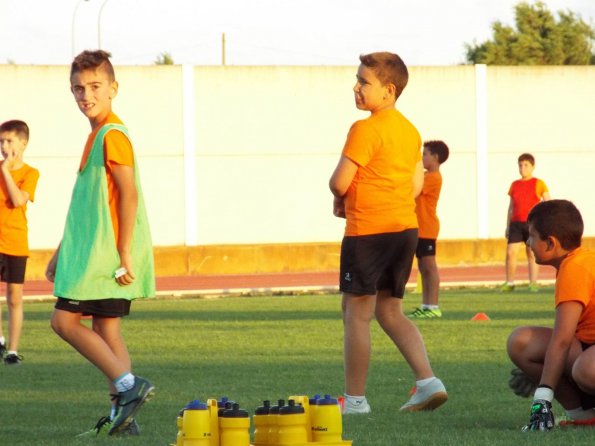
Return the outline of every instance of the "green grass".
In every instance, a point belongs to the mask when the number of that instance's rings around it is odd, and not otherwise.
[[[0,445],[53,445],[118,444],[166,446],[176,440],[176,414],[190,399],[229,396],[251,413],[265,399],[285,399],[290,395],[324,393],[340,396],[343,386],[342,353],[342,332],[339,297],[326,295],[232,297],[217,299],[152,300],[134,303],[131,316],[122,323],[136,373],[151,379],[157,387],[156,397],[144,407],[137,418],[142,429],[141,438],[76,440],[76,434],[92,427],[99,417],[108,413],[107,388],[103,376],[56,336],[49,327],[52,303],[30,303],[26,305],[26,321],[21,350],[26,359],[20,367],[0,367]],[[398,408],[406,399],[413,380],[407,365],[377,325],[373,323],[373,354],[367,394],[374,412],[368,416],[353,416],[344,418],[344,438],[353,440],[354,445],[520,445],[593,444],[594,433],[589,429],[558,429],[547,434],[521,434],[520,427],[528,418],[530,401],[516,396],[506,387],[511,366],[505,351],[506,337],[515,326],[526,324],[552,325],[553,291],[547,288],[538,294],[500,294],[488,289],[445,290],[441,297],[442,319],[417,322],[425,339],[434,370],[445,382],[451,397],[445,406],[432,413],[399,413]],[[491,322],[473,322],[469,319],[479,311],[489,314]],[[408,295],[405,302],[410,309],[419,303],[420,296]],[[561,407],[554,405],[555,413],[562,414]]]

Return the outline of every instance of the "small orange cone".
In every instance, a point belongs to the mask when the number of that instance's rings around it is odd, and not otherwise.
[[[473,321],[489,321],[490,319],[487,314],[486,314],[482,312],[476,314],[470,319]]]

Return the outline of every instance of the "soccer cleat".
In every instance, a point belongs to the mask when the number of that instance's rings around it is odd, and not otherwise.
[[[117,411],[109,431],[110,436],[119,434],[126,430],[133,420],[136,414],[145,402],[151,399],[154,394],[154,386],[147,380],[141,377],[135,376],[135,386],[127,391],[118,393],[117,404]]]
[[[4,343],[0,343],[0,359],[3,359],[7,351],[6,346]]]
[[[500,292],[501,292],[505,293],[514,291],[515,287],[515,285],[513,284],[504,283],[500,288]]]
[[[366,398],[359,400],[352,398],[345,397],[342,408],[342,415],[355,414],[366,414],[371,412],[371,408],[368,403]]]
[[[539,292],[539,286],[535,283],[530,283],[528,287],[528,291],[532,293],[536,293]]]
[[[433,410],[437,408],[447,401],[448,397],[446,390],[441,380],[436,378],[429,383],[421,388],[415,387],[413,393],[410,398],[400,409],[400,411],[422,411]]]
[[[93,428],[88,431],[82,433],[76,436],[79,437],[96,437],[101,436],[106,437],[109,435],[109,431],[112,423],[110,416],[106,416],[99,419],[99,420]],[[140,428],[134,418],[132,421],[125,430],[124,429],[117,434],[112,435],[114,436],[136,436],[140,435]]]
[[[6,355],[4,358],[4,364],[8,366],[19,365],[20,363],[23,359],[22,355],[18,355],[13,353]]]
[[[435,309],[428,309],[416,308],[413,312],[408,315],[409,318],[416,319],[427,319],[442,318],[442,312],[439,308]]]

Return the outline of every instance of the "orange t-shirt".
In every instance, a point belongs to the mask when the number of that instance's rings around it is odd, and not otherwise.
[[[531,178],[527,180],[520,179],[513,182],[509,189],[508,195],[512,198],[513,208],[511,219],[512,222],[526,222],[530,211],[535,205],[541,201],[544,193],[548,192],[547,187],[543,181],[537,178]]]
[[[105,135],[104,142],[104,156],[106,171],[110,213],[116,241],[118,241],[119,231],[119,219],[118,215],[119,199],[119,194],[112,175],[112,169],[113,165],[117,165],[134,166],[134,156],[131,142],[122,132],[115,130],[111,130]],[[86,142],[79,169],[82,170],[86,163],[88,158],[96,136],[99,130],[103,125],[112,123],[123,124],[121,120],[112,112],[108,117],[105,122],[92,131]]]
[[[0,253],[16,256],[29,256],[27,216],[26,216],[27,204],[15,208],[12,203],[6,184],[3,178],[0,181]],[[11,176],[20,190],[29,193],[29,201],[33,202],[37,183],[39,176],[39,171],[25,163],[21,168],[10,172]]]
[[[416,128],[398,110],[390,109],[372,115],[367,119],[356,121],[350,129],[342,154],[358,165],[358,169],[345,197],[346,227],[345,236],[354,236],[396,232],[418,227],[415,211],[415,201],[413,195],[413,181],[416,165],[421,159],[421,138]]]
[[[574,301],[581,303],[584,306],[576,328],[576,338],[580,341],[589,344],[595,344],[595,251],[579,247],[568,254],[561,264],[557,275],[555,287],[555,305],[557,306],[563,302]]]
[[[426,171],[424,175],[424,182],[422,191],[416,199],[416,211],[419,227],[419,238],[436,240],[439,234],[440,224],[437,214],[437,205],[441,190],[442,184],[442,177],[440,171],[432,172]]]

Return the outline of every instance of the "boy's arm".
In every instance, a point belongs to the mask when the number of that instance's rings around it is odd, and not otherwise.
[[[543,200],[541,201],[547,201],[551,199],[551,197],[548,191],[545,191],[542,195],[541,199]]]
[[[424,172],[423,163],[421,160],[416,164],[413,179],[413,195],[415,199],[422,192],[424,181]]]
[[[575,340],[575,335],[576,329],[583,307],[582,303],[575,301],[566,301],[557,306],[554,326],[552,336],[545,355],[544,365],[540,382],[539,384],[555,389],[561,376],[562,376],[570,348]]]
[[[8,158],[2,163],[1,168],[2,174],[6,184],[11,203],[16,208],[20,207],[26,204],[29,200],[29,193],[20,189],[16,184],[13,179],[9,168],[10,163],[6,162],[10,159],[11,155],[9,154]]]
[[[138,204],[138,192],[136,188],[134,176],[134,167],[130,166],[114,164],[112,168],[112,175],[114,182],[119,194],[119,206],[117,210],[119,225],[119,234],[117,242],[117,247],[120,258],[120,267],[126,268],[127,272],[126,274],[116,279],[120,285],[127,285],[133,282],[135,277],[133,271],[131,252],[132,239]]]
[[[513,211],[513,201],[511,196],[509,203],[509,205],[507,213],[506,221],[505,238],[508,238],[511,219]]]
[[[340,198],[345,195],[354,178],[358,168],[358,165],[350,159],[342,155],[335,170],[330,178],[329,185],[330,189],[334,196]]]

